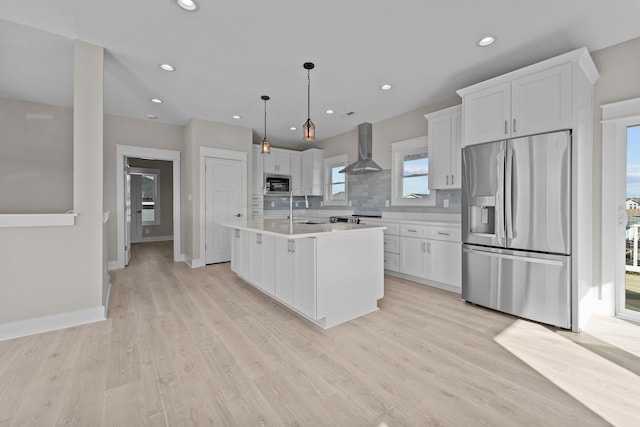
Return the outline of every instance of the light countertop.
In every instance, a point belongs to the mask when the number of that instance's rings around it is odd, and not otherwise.
[[[293,226],[291,229],[288,219],[277,218],[279,219],[271,219],[249,220],[244,219],[224,221],[217,222],[220,224],[227,227],[267,234],[271,234],[280,237],[286,237],[292,239],[310,237],[317,237],[327,233],[334,233],[360,231],[383,230],[387,227],[383,225],[365,224],[332,223],[311,224],[294,222]]]

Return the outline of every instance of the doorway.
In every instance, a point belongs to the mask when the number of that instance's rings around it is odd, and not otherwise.
[[[206,158],[205,163],[206,188],[205,199],[206,237],[205,263],[209,264],[231,261],[230,237],[229,229],[218,224],[218,221],[225,221],[242,217],[242,166],[241,161],[216,158]]]
[[[640,315],[640,259],[639,255],[640,225],[640,124],[626,127],[626,168],[625,191],[625,207],[627,215],[627,221],[625,233],[625,280],[620,285],[619,293],[620,297],[619,308],[623,313]]]
[[[640,320],[640,245],[639,241],[640,229],[640,97],[602,106],[602,250],[601,254],[602,284],[599,290],[599,296],[604,305],[605,312],[634,320]]]
[[[133,212],[131,212],[130,198],[127,194],[130,188],[129,181],[131,177],[127,168],[127,158],[136,158],[152,160],[161,160],[170,162],[171,168],[172,192],[171,190],[172,203],[168,206],[172,213],[173,255],[174,261],[184,261],[181,250],[180,213],[180,151],[121,145],[116,145],[116,204],[117,208],[116,219],[117,224],[116,235],[116,260],[112,268],[124,268],[129,258],[130,241],[129,234],[129,225]]]
[[[205,147],[200,147],[200,211],[200,260],[193,260],[193,267],[214,263],[230,261],[230,235],[228,229],[219,225],[217,221],[232,219],[245,218],[247,209],[247,152]]]

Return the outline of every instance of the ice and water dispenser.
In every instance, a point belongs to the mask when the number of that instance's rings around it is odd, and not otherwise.
[[[475,197],[470,197],[468,203],[469,232],[476,234],[495,234],[495,220],[496,198],[495,196],[477,196]]]

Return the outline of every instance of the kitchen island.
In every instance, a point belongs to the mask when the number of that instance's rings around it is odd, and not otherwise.
[[[384,296],[383,231],[385,226],[338,223],[316,223],[296,222],[291,225],[287,219],[266,219],[262,220],[242,220],[224,221],[219,224],[231,228],[231,269],[240,277],[258,289],[314,323],[325,329],[377,310],[377,301]]]

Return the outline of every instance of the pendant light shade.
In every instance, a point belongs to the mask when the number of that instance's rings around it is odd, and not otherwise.
[[[310,62],[307,62],[302,65],[307,70],[308,78],[308,116],[307,120],[303,126],[303,137],[306,142],[313,142],[315,138],[315,126],[312,122],[310,118],[310,70],[314,68],[314,64]]]
[[[267,101],[271,98],[268,96],[264,95],[260,97],[264,102],[264,137],[262,141],[261,150],[262,154],[270,154],[270,148],[271,144],[270,143],[267,139],[266,125],[267,109]]]

